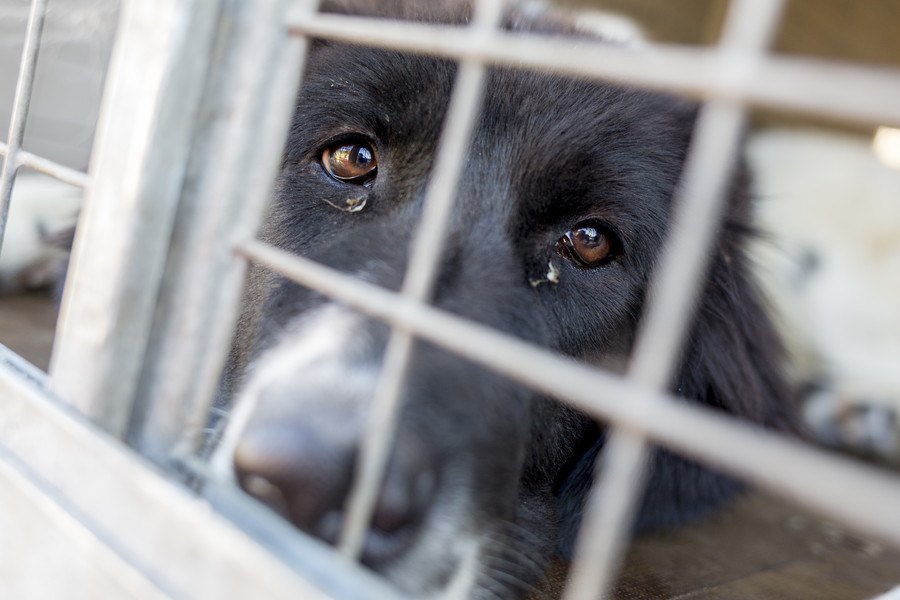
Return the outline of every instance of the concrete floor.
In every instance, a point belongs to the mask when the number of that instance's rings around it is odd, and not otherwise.
[[[812,516],[781,501],[752,492],[727,510],[704,522],[669,532],[642,536],[631,545],[615,596],[615,600],[714,600],[866,600],[900,585],[900,553],[877,542],[853,535],[832,522]],[[0,297],[0,341],[43,369],[48,365],[56,310],[53,302],[46,294]],[[532,596],[536,599],[558,598],[565,579],[566,566],[561,563],[554,566],[545,586]],[[898,515],[885,515],[886,520]]]

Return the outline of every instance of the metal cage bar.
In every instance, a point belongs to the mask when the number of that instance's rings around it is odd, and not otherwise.
[[[87,187],[89,180],[87,175],[79,171],[26,151],[20,149],[15,154],[16,158],[15,163],[12,168],[26,167],[73,186],[83,188]],[[9,153],[9,148],[7,144],[0,142],[0,156],[8,157]]]
[[[732,101],[715,98],[701,109],[675,200],[676,206],[672,228],[650,282],[647,307],[641,321],[627,376],[656,390],[664,390],[671,384],[683,344],[693,318],[716,235],[719,230],[746,120],[746,108]],[[565,600],[585,600],[607,596],[611,593],[644,486],[648,461],[652,450],[645,436],[638,432],[613,425],[603,460],[597,462],[589,506],[579,538]],[[735,60],[751,63],[762,57],[776,30],[784,0],[731,0],[719,52],[735,54]]]
[[[44,24],[47,0],[33,0],[30,9],[10,120],[7,143],[2,153],[5,157],[0,175],[0,251],[2,249],[12,192],[21,158],[19,154],[24,137],[25,127],[33,89],[36,63],[40,45],[40,38]]]
[[[822,513],[833,515],[849,525],[900,547],[900,517],[895,508],[900,502],[900,480],[882,471],[832,454],[752,425],[709,408],[683,402],[676,397],[656,391],[647,386],[592,367],[461,318],[266,245],[254,241],[239,250],[253,260],[298,283],[311,288],[365,314],[405,328],[428,341],[607,422],[612,422],[644,434],[656,443],[754,483]]]
[[[484,66],[476,61],[464,61],[459,68],[444,125],[442,138],[426,193],[424,212],[410,249],[410,259],[400,294],[422,303],[430,298],[441,265],[440,261],[446,237],[446,230],[454,203],[458,180],[461,175],[482,101],[485,73]],[[407,331],[394,327],[387,345],[382,372],[376,387],[370,417],[360,449],[358,470],[347,506],[347,516],[340,543],[341,553],[354,559],[359,554],[372,514],[390,451],[400,404],[401,387],[406,378],[415,338]],[[499,23],[503,6],[502,0],[478,0],[475,4],[475,15],[469,30],[473,40],[489,36]]]
[[[119,437],[127,432],[135,391],[141,372],[192,141],[197,126],[197,111],[205,78],[213,59],[213,35],[219,17],[220,0],[162,0],[150,3],[128,0],[123,6],[91,162],[92,181],[77,228],[70,269],[55,339],[50,369],[52,389]]]
[[[752,64],[735,63],[714,49],[658,44],[636,49],[608,44],[563,40],[518,33],[499,32],[474,44],[461,28],[321,14],[312,19],[290,23],[291,32],[327,39],[456,59],[479,59],[490,65],[532,69],[583,78],[605,79],[657,90],[675,92],[698,98],[714,97],[838,118],[900,126],[900,70],[784,56],[768,56]]]
[[[171,460],[174,452],[180,461],[193,455],[203,443],[210,401],[214,397],[238,313],[247,263],[232,251],[232,244],[253,238],[268,204],[276,170],[284,146],[307,49],[306,41],[285,34],[284,23],[292,7],[310,14],[316,9],[317,1],[274,0],[263,4],[224,3],[215,65],[204,90],[197,120],[204,125],[196,133],[176,218],[162,289],[158,298],[142,374],[136,392],[129,436],[138,447],[163,463]]]
[[[724,470],[900,546],[899,479],[679,399],[664,392],[703,271],[703,251],[715,232],[720,195],[744,119],[744,105],[765,105],[882,124],[900,124],[900,71],[765,55],[765,42],[778,22],[779,0],[732,0],[734,24],[715,50],[654,46],[637,50],[497,31],[501,0],[479,1],[476,25],[464,29],[314,13],[317,1],[306,0],[295,15],[287,17],[288,0],[273,0],[256,12],[223,0],[126,1],[92,165],[90,195],[76,244],[73,278],[65,297],[50,381],[56,391],[116,435],[127,435],[161,463],[197,440],[225,355],[236,313],[246,257],[393,326],[393,336],[378,391],[378,416],[368,430],[342,543],[343,554],[356,556],[391,441],[399,395],[413,340],[421,337],[610,423],[615,427],[602,477],[608,496],[595,495],[587,524],[597,543],[578,552],[599,573],[581,578],[576,564],[570,598],[592,598],[611,585],[638,491],[649,440]],[[652,303],[627,377],[614,376],[427,305],[458,178],[478,111],[485,68],[493,64],[667,90],[711,100],[699,121],[695,145],[680,188],[684,197],[652,293],[677,298],[674,316]],[[453,58],[462,61],[424,215],[401,293],[390,292],[251,240],[268,195],[289,118],[307,39],[316,37]],[[0,388],[13,410],[0,412],[0,479],[40,493],[63,511],[112,563],[128,567],[148,597],[344,597],[393,598],[379,582],[275,522],[239,496],[212,488],[212,504],[303,570],[301,579],[208,510],[208,506],[158,478],[136,458],[60,408],[43,377],[0,350]],[[8,143],[0,185],[3,219],[16,169],[25,165],[76,185],[86,185],[86,176],[20,150],[45,0],[34,0]],[[203,557],[189,569],[171,566],[172,556]],[[113,490],[117,505],[110,511],[96,492]],[[160,538],[160,531],[186,531],[177,541]],[[210,165],[229,164],[225,177]],[[90,485],[73,476],[91,472]]]
[[[0,156],[4,157],[2,168],[0,168],[0,252],[2,250],[12,195],[18,170],[22,167],[26,167],[77,187],[87,187],[90,178],[85,174],[22,149],[35,78],[36,67],[47,9],[47,0],[32,0],[30,7],[14,96],[7,138],[7,142],[0,142]]]

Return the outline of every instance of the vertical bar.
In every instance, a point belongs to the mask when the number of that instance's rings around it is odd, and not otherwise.
[[[247,262],[233,252],[233,245],[253,239],[268,202],[293,113],[308,44],[305,38],[287,35],[288,10],[297,3],[290,0],[275,0],[264,3],[230,3],[224,11],[217,70],[205,92],[199,120],[208,124],[196,141],[195,159],[189,169],[174,232],[164,285],[158,301],[153,330],[137,395],[130,436],[143,451],[165,463],[175,454],[185,457],[195,452],[203,442],[203,433],[239,311]],[[318,8],[318,0],[306,0],[296,9],[310,15]]]
[[[400,294],[424,302],[431,296],[447,234],[447,225],[481,105],[486,70],[483,64],[474,60],[461,62],[456,78],[433,171],[426,192],[423,216],[411,245],[409,264]],[[396,427],[396,420],[400,408],[401,390],[408,368],[414,341],[410,332],[394,327],[388,343],[382,369],[375,392],[369,422],[361,445],[352,489],[345,512],[346,518],[339,543],[340,552],[352,560],[359,555],[385,469]],[[475,12],[470,31],[474,37],[489,35],[502,18],[503,0],[479,0],[474,7]]]
[[[12,192],[19,164],[18,157],[24,138],[25,129],[33,88],[36,64],[40,46],[40,38],[45,20],[47,0],[32,0],[13,103],[7,142],[6,155],[0,175],[0,252],[2,249]]]
[[[111,62],[91,164],[92,182],[77,230],[68,285],[65,290],[51,363],[51,387],[116,436],[125,432],[151,326],[193,134],[196,127],[200,94],[213,58],[212,40],[221,0],[127,0],[123,6],[118,34]]]
[[[641,324],[627,375],[656,389],[665,389],[672,379],[708,266],[708,251],[715,240],[726,204],[727,189],[739,151],[746,115],[743,104],[714,99],[701,109],[678,191],[671,232],[665,244],[660,262],[653,275],[646,311]],[[646,479],[651,446],[644,434],[617,427],[612,430],[607,448],[608,458],[597,462],[592,489],[580,533],[565,600],[591,600],[611,595]],[[740,68],[760,59],[776,31],[783,8],[784,0],[732,0],[719,47],[723,79],[739,80],[745,71]]]
[[[659,294],[651,293],[647,310],[643,319],[628,375],[657,389],[663,389],[668,385],[683,334],[692,314],[699,281],[705,271],[705,251],[715,238],[715,224],[723,206],[724,192],[731,175],[735,153],[738,149],[744,118],[740,107],[715,101],[703,108],[697,124],[695,140],[686,165],[671,236],[666,246],[652,286]],[[645,481],[647,461],[650,449],[644,435],[615,426],[604,452],[612,455],[609,461],[598,461],[594,476],[594,484],[581,532],[566,600],[606,597],[611,590]],[[694,260],[687,279],[675,279],[673,275],[687,270],[684,263]],[[676,256],[682,262],[675,273],[666,269]],[[669,348],[667,354],[658,353],[654,341]],[[607,469],[617,458],[620,462],[614,469]],[[681,321],[681,325],[673,325],[672,319]]]

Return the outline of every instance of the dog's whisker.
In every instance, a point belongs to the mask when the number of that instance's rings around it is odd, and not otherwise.
[[[528,582],[508,571],[491,566],[484,570],[484,573],[491,578],[507,587],[512,587],[521,590],[523,593],[527,593],[534,589],[534,584]],[[484,557],[490,559],[495,557],[488,555]],[[512,566],[517,566],[507,561],[505,561]]]

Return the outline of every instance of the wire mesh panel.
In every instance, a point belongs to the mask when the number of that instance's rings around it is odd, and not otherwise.
[[[749,106],[763,105],[900,126],[900,72],[777,57],[766,52],[782,12],[782,0],[733,0],[721,42],[711,49],[655,46],[639,50],[502,31],[503,1],[479,0],[466,28],[318,14],[318,2],[126,1],[89,177],[28,153],[21,148],[46,1],[34,0],[0,182],[0,237],[17,168],[26,166],[90,190],[89,202],[81,219],[49,382],[6,352],[0,362],[0,384],[12,401],[0,417],[0,482],[51,501],[51,512],[92,540],[98,559],[124,575],[118,580],[135,597],[296,597],[391,598],[394,592],[345,560],[358,557],[384,475],[415,343],[423,339],[610,424],[610,440],[596,468],[596,491],[590,499],[566,599],[600,598],[610,593],[643,487],[649,453],[655,444],[745,479],[900,547],[900,479],[680,399],[668,390],[708,265],[709,248],[717,236]],[[623,376],[608,373],[431,306],[459,184],[482,107],[487,70],[495,65],[672,91],[704,100],[678,190],[676,214],[657,269],[628,370]],[[61,409],[61,398],[165,468],[203,474],[211,406],[235,325],[249,260],[390,325],[391,330],[340,538],[339,557],[292,531],[237,493],[209,484],[206,500],[297,570],[287,569],[199,500],[172,486],[104,434]],[[460,63],[403,284],[396,293],[253,240],[273,186],[311,38],[446,57]],[[73,472],[91,473],[88,482],[71,477]],[[160,534],[178,529],[177,540]]]
[[[510,64],[580,76],[592,76],[696,94],[709,99],[700,117],[680,190],[680,208],[655,281],[627,381],[616,380],[427,308],[420,303],[428,296],[406,287],[395,297],[254,242],[241,249],[250,258],[353,307],[402,327],[391,341],[379,390],[377,407],[365,447],[382,449],[392,433],[398,395],[413,333],[610,421],[616,427],[598,469],[599,489],[591,505],[567,598],[593,598],[609,592],[642,486],[648,442],[658,442],[842,518],[871,533],[897,541],[898,523],[891,508],[900,498],[900,487],[894,478],[821,453],[701,409],[674,402],[662,392],[668,385],[705,269],[707,250],[714,237],[722,208],[722,200],[739,147],[748,102],[877,121],[896,122],[897,73],[817,64],[767,56],[765,50],[777,27],[782,2],[768,2],[733,2],[721,44],[714,50],[662,49],[636,54],[614,48],[578,48],[541,39],[523,39],[498,32],[486,35],[424,25],[394,24],[324,15],[291,24],[293,32],[350,42],[496,64]],[[355,554],[381,476],[384,449],[373,458],[364,452],[360,459],[363,466],[350,507],[355,509],[344,536],[344,552]],[[441,232],[450,218],[440,199],[432,199],[424,219],[430,240],[412,256],[435,256],[441,248]],[[466,127],[478,114],[472,110],[468,120],[449,119],[459,133],[442,148],[458,156],[466,151]],[[834,91],[835,78],[873,86],[851,98]],[[440,181],[448,198],[453,192],[452,182]],[[433,180],[446,175],[438,166]],[[843,485],[852,480],[866,489]],[[628,397],[628,408],[615,400]]]

